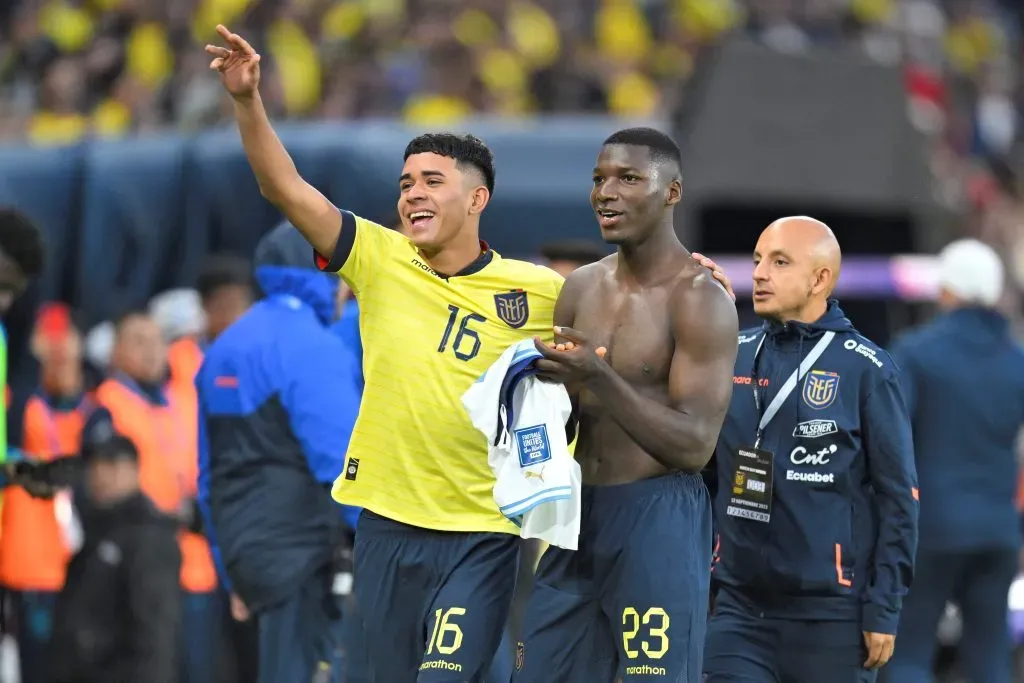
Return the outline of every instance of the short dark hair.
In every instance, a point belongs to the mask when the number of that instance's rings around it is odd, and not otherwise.
[[[549,261],[568,261],[584,265],[599,261],[607,255],[607,250],[588,240],[570,239],[548,243],[541,246],[540,251],[541,255]]]
[[[610,136],[605,140],[604,145],[611,145],[615,144],[645,147],[650,151],[652,159],[658,162],[673,162],[681,173],[682,166],[681,153],[677,144],[667,135],[655,129],[647,127],[637,127],[620,130]]]
[[[0,207],[0,249],[13,260],[27,277],[36,277],[42,272],[45,264],[45,243],[41,230],[29,217],[12,207]]]
[[[132,306],[124,309],[115,316],[113,320],[116,335],[121,333],[125,324],[132,319],[136,318],[153,319],[152,313],[145,308]]]
[[[482,140],[470,134],[460,135],[449,133],[429,133],[418,136],[409,142],[405,150],[403,160],[407,160],[413,154],[432,153],[455,160],[457,167],[462,171],[466,166],[470,166],[482,175],[489,193],[494,194],[495,174],[492,152]]]
[[[139,458],[139,452],[134,442],[129,437],[117,433],[89,442],[83,446],[81,455],[84,461],[88,463],[100,461],[105,462],[112,462],[125,461],[138,464]]]
[[[255,291],[255,283],[253,277],[253,268],[251,262],[243,257],[233,254],[214,254],[204,261],[196,280],[195,287],[202,301],[208,301],[220,288],[232,286],[239,286]]]

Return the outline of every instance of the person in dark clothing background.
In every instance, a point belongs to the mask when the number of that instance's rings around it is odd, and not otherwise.
[[[178,679],[181,603],[179,580],[181,557],[176,538],[178,522],[161,514],[140,490],[138,471],[139,455],[132,441],[116,434],[96,444],[89,444],[82,453],[89,506],[83,546],[69,564],[66,584],[58,597],[51,643],[51,683],[175,683]]]
[[[251,612],[259,631],[259,682],[310,681],[314,675],[337,679],[341,628],[340,611],[349,587],[334,579],[347,573],[339,560],[351,539],[358,511],[337,505],[329,495],[329,486],[340,473],[359,404],[357,358],[329,326],[335,316],[337,277],[315,271],[306,241],[286,222],[264,237],[255,251],[256,277],[265,296],[210,344],[196,380],[199,403],[199,500],[220,575],[232,594],[233,609],[239,618]],[[346,563],[351,580],[351,557]]]
[[[540,253],[545,260],[548,267],[565,277],[580,267],[596,262],[608,255],[608,250],[590,240],[573,239],[547,243],[541,246]]]
[[[899,648],[881,678],[892,683],[931,683],[937,627],[949,600],[959,605],[964,623],[959,655],[971,680],[980,683],[1009,683],[1011,679],[1011,646],[1007,621],[1007,593],[1019,567],[1020,525],[1015,505],[1018,466],[1015,445],[1024,420],[1024,354],[1011,335],[1008,319],[996,310],[1004,288],[1004,271],[998,255],[989,247],[973,239],[951,243],[940,255],[940,307],[943,312],[933,322],[898,339],[891,351],[901,367],[913,423],[916,462],[921,484],[920,537],[915,581],[905,601],[898,632]]]

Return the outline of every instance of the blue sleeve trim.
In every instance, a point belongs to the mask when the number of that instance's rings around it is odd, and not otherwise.
[[[518,501],[502,506],[499,509],[506,518],[512,518],[521,516],[540,505],[546,503],[569,499],[572,497],[572,486],[557,486],[538,492]]]

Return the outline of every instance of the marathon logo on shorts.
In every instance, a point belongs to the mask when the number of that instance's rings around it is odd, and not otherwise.
[[[513,430],[518,448],[519,463],[522,468],[533,466],[551,460],[552,456],[546,425],[540,425]]]
[[[356,480],[359,464],[359,460],[355,458],[349,458],[345,471],[345,479],[351,481]]]
[[[522,288],[494,295],[497,315],[499,319],[515,330],[525,325],[529,317],[529,311],[527,293]]]
[[[804,438],[813,439],[838,433],[838,428],[835,420],[817,419],[798,423],[794,428],[792,436],[798,438]]]

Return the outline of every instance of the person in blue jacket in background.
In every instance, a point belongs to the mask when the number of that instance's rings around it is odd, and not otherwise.
[[[341,470],[360,401],[355,381],[358,361],[343,341],[328,328],[334,318],[337,278],[314,270],[306,241],[286,222],[261,239],[255,254],[256,280],[265,295],[209,346],[196,380],[199,403],[199,501],[217,568],[231,594],[235,616],[253,615],[259,631],[259,682],[340,680],[341,610],[351,582],[351,539],[359,510],[336,505],[328,491]]]
[[[948,245],[940,255],[940,307],[943,312],[931,323],[900,338],[891,350],[901,367],[913,423],[917,465],[922,492],[917,574],[902,611],[895,657],[882,676],[893,683],[931,683],[938,624],[949,600],[959,605],[964,623],[959,653],[969,680],[986,683],[1011,683],[1011,645],[1007,619],[1008,593],[1019,566],[1020,524],[1014,501],[1019,472],[1015,445],[1024,420],[1024,353],[1012,336],[1008,319],[995,309],[1004,291],[1004,270],[996,251],[976,240],[961,240]]]
[[[842,260],[838,243],[827,225],[806,216],[778,219],[763,232],[754,251],[754,309],[764,325],[740,332],[732,399],[715,452],[714,512],[718,539],[712,584],[717,594],[707,633],[704,667],[706,683],[741,681],[748,683],[869,683],[892,655],[902,599],[912,580],[917,530],[917,488],[910,423],[894,362],[883,350],[859,334],[832,297]]]

